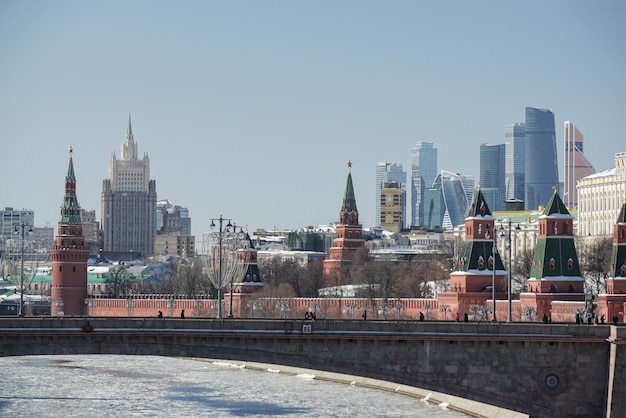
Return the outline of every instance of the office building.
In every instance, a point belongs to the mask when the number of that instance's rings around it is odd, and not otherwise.
[[[376,227],[381,227],[381,221],[382,217],[381,210],[381,191],[385,183],[390,182],[395,182],[401,190],[401,211],[402,229],[406,223],[406,173],[403,171],[402,164],[379,162],[376,167],[376,186],[375,205]]]
[[[412,211],[411,226],[424,226],[424,213],[423,198],[425,190],[432,187],[435,179],[438,174],[437,157],[437,149],[429,142],[417,142],[415,147],[412,150],[412,161],[411,184],[412,193],[411,200],[411,207]]]
[[[468,212],[470,203],[474,193],[465,189],[469,187],[473,188],[473,177],[469,176],[463,176],[447,171],[442,171],[436,178],[432,187],[425,191],[424,204],[424,225],[428,230],[441,231],[439,230],[449,231],[464,223],[464,218]]]
[[[505,178],[506,200],[514,200],[523,201],[525,197],[525,127],[523,123],[515,123],[505,127]]]
[[[381,204],[380,227],[385,230],[398,233],[403,229],[403,210],[404,202],[403,198],[404,194],[399,184],[393,180],[388,182],[385,182],[381,191]]]
[[[593,166],[583,154],[583,136],[573,123],[566,121],[564,124],[564,186],[563,201],[567,208],[576,208],[578,205],[578,193],[576,187],[577,181],[596,172]]]
[[[559,187],[554,115],[551,110],[526,107],[525,142],[525,207],[529,210],[534,210],[550,201],[554,192],[553,187]]]
[[[168,199],[157,201],[157,232],[155,238],[155,255],[159,255],[167,257],[174,255],[182,257],[191,256],[195,254],[195,238],[191,234],[191,221],[188,208],[173,204]]]
[[[480,147],[480,188],[490,208],[495,211],[500,211],[503,207],[503,202],[505,199],[505,144],[489,145],[483,143]]]
[[[121,154],[118,160],[114,152],[110,157],[109,178],[104,180],[101,198],[101,224],[103,232],[104,251],[132,253],[144,256],[154,255],[154,239],[156,231],[157,200],[156,181],[150,179],[150,162],[147,153],[139,160],[138,155],[138,147],[134,140],[131,123],[130,114],[127,133],[121,147]]]

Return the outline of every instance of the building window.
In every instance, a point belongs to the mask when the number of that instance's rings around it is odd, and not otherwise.
[[[556,268],[556,263],[554,258],[551,258],[549,262],[549,265],[551,270],[555,270]]]

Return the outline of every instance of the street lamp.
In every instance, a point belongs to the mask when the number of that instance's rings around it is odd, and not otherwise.
[[[24,278],[24,256],[25,234],[25,229],[27,225],[24,221],[20,224],[21,230],[21,256],[20,279],[20,304],[18,314],[20,317],[24,317],[23,308],[23,294],[24,288],[23,284]],[[19,234],[18,226],[15,226],[13,232],[15,235]],[[28,232],[30,235],[33,231],[32,226],[28,226]]]
[[[505,237],[507,239],[508,249],[508,315],[507,322],[512,322],[512,227],[511,218],[508,221],[508,232],[506,235],[503,231],[501,234],[501,237]],[[518,223],[515,231],[520,231],[521,229]],[[505,229],[501,224],[501,230]]]
[[[497,247],[496,241],[495,224],[494,227],[494,231],[492,243],[492,296],[493,306],[492,321],[497,323],[496,314],[496,256],[498,252]],[[488,230],[485,234],[485,238],[488,240],[491,238]]]
[[[219,221],[218,242],[218,283],[218,318],[221,319],[222,317],[222,304],[223,282],[223,274],[222,263],[223,259],[222,248],[222,235],[224,231],[223,228],[223,221],[229,221],[226,225],[226,232],[230,231],[230,229],[233,225],[231,223],[232,219],[224,219],[221,214],[220,217],[216,219],[211,219],[210,229],[214,229],[216,225],[214,221]],[[232,286],[231,288],[231,305],[230,312],[229,316],[232,317]]]

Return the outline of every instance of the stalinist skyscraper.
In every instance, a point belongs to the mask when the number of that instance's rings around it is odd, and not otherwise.
[[[138,159],[138,147],[134,140],[131,123],[130,113],[127,133],[121,147],[120,160],[112,152],[109,168],[109,178],[104,180],[101,198],[101,222],[103,233],[104,251],[127,252],[136,252],[144,256],[154,255],[154,239],[156,231],[156,209],[157,196],[155,180],[150,180],[150,161],[146,152],[142,159]]]

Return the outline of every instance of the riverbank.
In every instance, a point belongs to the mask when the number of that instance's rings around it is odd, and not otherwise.
[[[528,418],[529,415],[482,403],[454,396],[410,386],[370,378],[287,366],[243,361],[197,358],[193,358],[193,360],[215,363],[229,363],[252,370],[279,373],[290,375],[309,375],[316,379],[371,388],[393,392],[417,398],[424,401],[466,414],[471,417],[482,418]]]

